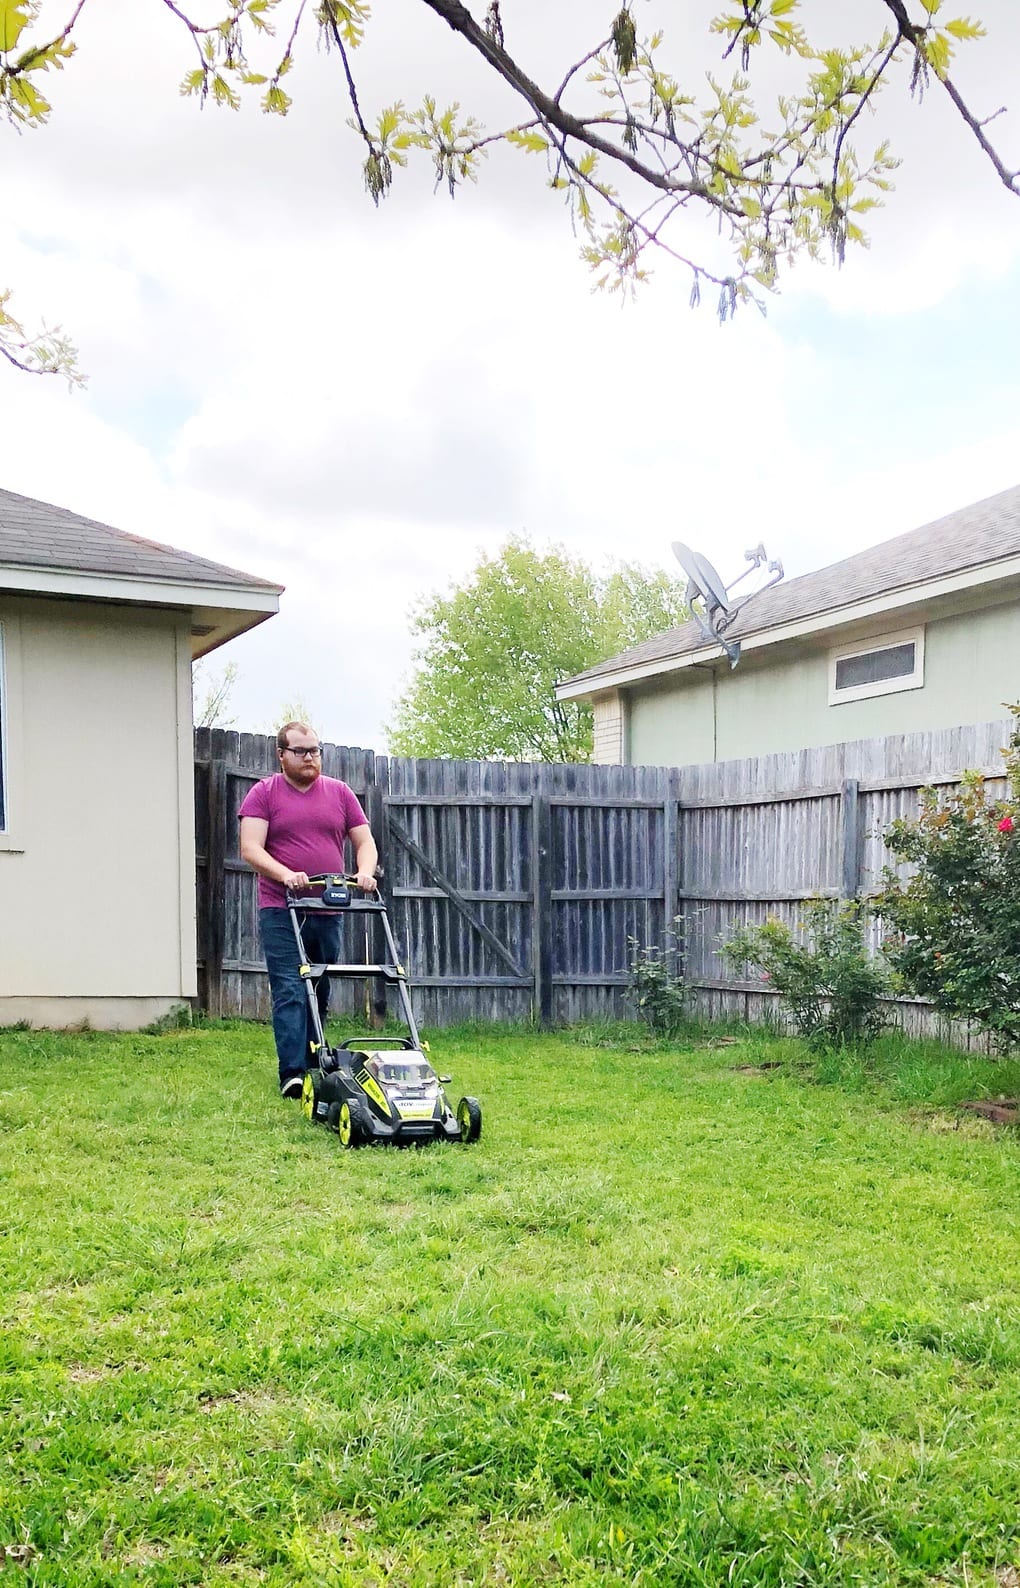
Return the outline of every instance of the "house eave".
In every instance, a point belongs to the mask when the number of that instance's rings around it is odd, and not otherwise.
[[[897,612],[961,592],[1020,578],[1020,554],[1012,557],[936,579],[921,582],[762,630],[738,636],[742,651],[758,650]],[[650,678],[719,660],[723,653],[719,646],[705,645],[684,653],[617,669],[583,681],[567,682],[555,688],[558,701],[589,700],[599,694]]]
[[[279,611],[279,589],[262,585],[224,585],[90,573],[68,569],[42,569],[28,565],[4,565],[0,567],[0,593],[186,610],[191,613],[192,656],[195,660],[264,621]]]

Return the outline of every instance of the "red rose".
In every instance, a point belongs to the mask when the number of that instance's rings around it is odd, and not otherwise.
[[[1014,827],[1014,823],[1011,817],[1007,816],[998,823],[998,830],[1007,833],[1012,832]]]

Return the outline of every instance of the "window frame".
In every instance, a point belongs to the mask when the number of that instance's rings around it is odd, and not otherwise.
[[[924,684],[925,650],[925,626],[921,625],[912,629],[871,636],[830,650],[828,661],[828,705],[833,706],[879,696],[922,688]],[[914,644],[914,667],[911,673],[838,689],[836,685],[837,663],[851,658],[897,647],[910,643]]]

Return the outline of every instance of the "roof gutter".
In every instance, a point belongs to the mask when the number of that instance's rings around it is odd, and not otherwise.
[[[850,623],[901,610],[905,607],[983,585],[1020,577],[1020,556],[1015,556],[941,578],[903,587],[871,598],[784,623],[758,632],[739,636],[743,651],[757,650],[816,633],[823,633]],[[558,701],[585,700],[609,690],[718,659],[720,654],[719,647],[706,645],[684,653],[619,668],[590,677],[569,680],[555,688]]]
[[[0,590],[11,593],[72,597],[147,605],[218,608],[271,614],[278,610],[281,587],[265,584],[233,585],[150,579],[136,576],[44,569],[27,565],[2,565],[0,569]]]
[[[0,594],[103,602],[190,613],[190,643],[192,660],[198,659],[278,613],[282,588],[264,583],[245,586],[120,576],[113,574],[37,568],[26,565],[0,565]]]

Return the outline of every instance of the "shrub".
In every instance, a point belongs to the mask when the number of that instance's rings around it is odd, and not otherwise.
[[[875,907],[883,920],[885,954],[911,992],[931,1000],[942,1013],[975,1022],[1004,1053],[1020,1046],[1020,706],[1012,706],[1014,726],[1004,754],[1009,791],[1005,800],[991,800],[980,772],[965,772],[957,791],[941,796],[933,789],[924,791],[919,817],[894,821],[884,839],[896,860],[916,868],[907,881],[888,869]]]
[[[190,1004],[182,1002],[174,1006],[145,1027],[141,1028],[141,1035],[162,1035],[192,1027],[203,1023],[204,1017],[201,1011],[194,1009]]]
[[[625,997],[636,1007],[639,1016],[660,1036],[676,1037],[687,1025],[688,1005],[687,990],[682,978],[680,950],[676,933],[668,933],[673,946],[643,945],[634,937],[627,938],[632,955],[629,967],[630,981]]]
[[[836,902],[817,898],[806,903],[800,925],[806,941],[799,941],[790,925],[776,918],[734,931],[721,947],[722,956],[732,968],[750,964],[776,992],[800,1034],[815,1048],[855,1045],[870,1042],[887,1023],[879,1001],[893,990],[887,966],[868,955],[862,938],[867,909],[860,901]]]

